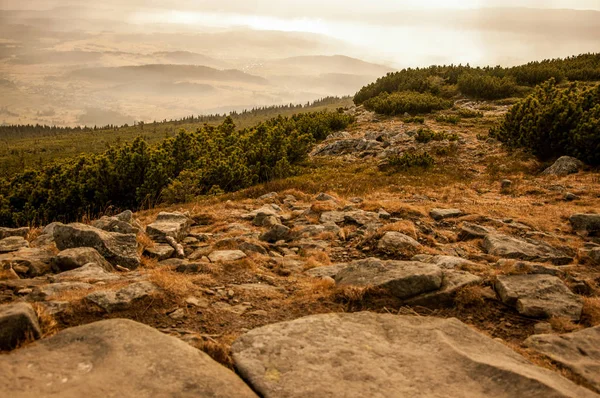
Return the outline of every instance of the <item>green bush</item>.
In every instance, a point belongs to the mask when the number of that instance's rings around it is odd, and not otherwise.
[[[461,120],[460,116],[454,115],[439,115],[435,117],[436,122],[441,123],[454,124],[454,125],[458,124]]]
[[[510,147],[519,148],[525,148],[540,158],[546,160],[565,155],[576,157],[587,163],[595,165],[600,164],[600,85],[592,88],[583,89],[574,84],[565,89],[558,88],[554,80],[551,80],[536,88],[532,94],[512,107],[500,125],[493,128],[490,132],[490,136],[496,138]]]
[[[404,171],[415,168],[426,169],[431,168],[435,163],[434,159],[426,152],[408,152],[401,155],[392,156],[388,159],[387,164],[389,169],[396,171]]]
[[[481,112],[476,111],[466,108],[462,108],[457,111],[459,117],[467,119],[470,118],[481,118],[485,115]]]
[[[453,106],[452,101],[445,100],[432,94],[407,91],[409,92],[400,92],[391,94],[383,93],[376,97],[370,99],[364,103],[365,109],[387,115],[401,115],[405,113],[419,114],[420,113],[429,113],[433,111],[447,109]]]
[[[491,100],[505,98],[513,96],[518,93],[518,88],[514,79],[510,77],[506,77],[500,78],[495,76],[491,76],[483,74],[471,73],[465,73],[459,78],[458,83],[459,90],[465,95],[476,98]]]
[[[68,222],[77,220],[85,215],[95,217],[109,207],[135,210],[165,201],[170,203],[188,200],[197,195],[209,195],[235,191],[248,186],[293,174],[299,163],[306,159],[313,144],[335,130],[343,129],[353,122],[353,118],[340,112],[320,112],[275,118],[246,129],[238,130],[229,116],[219,127],[207,126],[194,132],[181,131],[175,136],[151,147],[141,138],[123,146],[111,148],[99,155],[89,154],[35,171],[24,172],[10,179],[0,179],[0,225],[13,226],[48,223],[54,221]]]
[[[429,129],[419,129],[415,138],[416,141],[420,143],[428,143],[432,141],[442,141],[446,140],[451,141],[457,141],[459,137],[455,132],[451,134],[443,132],[436,132]]]

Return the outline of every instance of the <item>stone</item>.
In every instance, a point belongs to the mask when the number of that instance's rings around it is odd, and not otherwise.
[[[385,209],[380,209],[378,212],[379,218],[383,220],[390,220],[391,218],[391,214],[384,210]]]
[[[406,299],[441,288],[443,277],[442,269],[434,265],[417,262],[393,261],[383,261],[375,258],[353,261],[346,267],[336,274],[334,279],[338,285],[349,285],[363,287],[375,287],[387,290],[389,294],[400,299]]]
[[[20,236],[11,236],[0,240],[0,254],[3,253],[15,252],[22,248],[29,248],[29,242]]]
[[[282,225],[276,225],[271,227],[268,231],[264,233],[260,236],[260,240],[271,243],[275,243],[279,241],[286,241],[291,240],[291,230],[289,227]]]
[[[90,398],[118,397],[123,398],[146,397],[172,397],[253,398],[257,397],[243,381],[232,372],[214,361],[207,355],[177,338],[162,333],[148,326],[128,320],[115,318],[64,330],[54,336],[0,358],[0,396],[15,398],[38,397],[71,398],[85,397]]]
[[[0,227],[0,240],[2,240],[9,237],[19,237],[26,238],[30,231],[29,227],[16,228],[12,228]]]
[[[574,231],[585,236],[596,236],[600,235],[600,214],[573,214],[569,219],[570,222]]]
[[[529,337],[524,343],[526,346],[544,355],[568,369],[585,380],[588,384],[600,392],[600,326],[596,326],[571,333],[559,335],[550,334],[534,335]]]
[[[413,253],[413,254],[421,249],[421,244],[412,238],[399,232],[390,231],[385,233],[383,237],[379,241],[377,245],[378,250],[386,253],[407,255]]]
[[[327,277],[334,278],[342,270],[349,265],[346,263],[339,263],[341,264],[336,264],[328,266],[316,267],[305,271],[305,274],[309,275],[316,278],[323,278]]]
[[[277,199],[278,195],[278,193],[276,192],[272,192],[267,194],[266,194],[259,197],[258,200],[268,200]]]
[[[92,290],[93,285],[84,282],[72,281],[67,281],[65,282],[59,282],[50,284],[43,286],[38,286],[34,288],[31,298],[37,301],[45,301],[56,296],[71,292],[78,291]]]
[[[362,211],[361,210],[346,212],[344,216],[344,222],[354,224],[361,226],[367,226],[381,223],[380,218],[378,213]]]
[[[90,294],[85,297],[86,300],[99,306],[107,312],[122,311],[130,308],[136,302],[144,299],[159,292],[159,289],[153,284],[149,282],[137,282],[115,291],[97,291]]]
[[[249,242],[244,241],[240,241],[238,245],[239,250],[243,251],[245,253],[256,253],[264,255],[268,254],[267,250],[262,246],[260,244]]]
[[[412,261],[418,261],[431,264],[435,264],[439,267],[443,269],[451,269],[460,268],[466,266],[474,266],[475,263],[465,259],[458,257],[442,255],[417,255],[412,258]]]
[[[484,239],[487,235],[496,233],[495,229],[490,227],[486,227],[468,222],[464,222],[461,227],[461,229],[458,235],[458,240],[465,241],[477,239]]]
[[[148,247],[144,249],[144,253],[147,257],[157,259],[158,261],[162,261],[171,258],[175,250],[171,245],[162,243],[157,243],[152,247]]]
[[[53,283],[68,282],[74,282],[72,281],[89,283],[106,282],[116,281],[122,278],[119,275],[106,270],[106,268],[96,263],[88,263],[88,264],[70,271],[63,272],[57,275],[50,276],[49,278]]]
[[[341,229],[334,223],[328,223],[321,225],[308,225],[301,228],[298,232],[299,236],[309,237],[313,237],[319,235],[323,233],[332,233],[336,235],[340,233]]]
[[[170,236],[166,236],[165,239],[168,244],[174,249],[174,256],[177,258],[185,258],[185,254],[184,247],[180,244],[174,238]]]
[[[0,350],[11,350],[17,347],[19,344],[31,339],[39,339],[41,336],[41,331],[36,313],[31,305],[27,303],[20,302],[0,306]],[[2,386],[0,386],[0,396],[2,390]]]
[[[503,275],[496,277],[495,289],[502,302],[516,309],[522,315],[535,318],[563,317],[578,321],[581,317],[583,302],[581,298],[569,290],[560,278],[549,275],[536,274],[532,275]]]
[[[577,200],[581,199],[580,198],[578,195],[568,192],[564,195],[564,197],[565,201],[569,201],[569,202]]]
[[[486,236],[483,242],[483,248],[489,254],[502,258],[523,260],[537,262],[551,262],[556,265],[563,265],[571,263],[573,259],[572,257],[544,242],[531,239],[522,239],[500,234],[493,234]]]
[[[37,248],[22,248],[17,251],[9,253],[0,254],[0,263],[17,271],[20,276],[30,278],[44,275],[51,272],[51,261],[54,256],[54,253],[48,250]]]
[[[185,310],[182,308],[180,308],[168,314],[168,316],[172,319],[177,320],[181,320],[185,318],[186,316]]]
[[[199,262],[191,262],[186,261],[178,266],[175,268],[175,272],[192,274],[199,273],[210,273],[214,267],[211,263]]]
[[[188,297],[185,301],[186,304],[199,308],[208,308],[210,303],[209,304],[209,300],[203,297]]]
[[[546,322],[539,322],[534,325],[534,333],[537,334],[551,334],[553,331],[552,325],[550,323]]]
[[[370,152],[374,154],[382,150],[382,144],[373,140],[367,140],[364,138],[349,138],[323,144],[317,147],[311,154],[311,156],[339,156],[349,154],[359,155],[365,152]]]
[[[591,243],[586,243],[579,251],[578,256],[581,262],[595,266],[600,265],[600,245],[595,244]]]
[[[420,295],[405,301],[404,304],[412,306],[420,306],[430,308],[435,308],[451,306],[454,304],[454,299],[457,293],[462,289],[469,286],[476,285],[482,282],[482,278],[466,272],[449,269],[444,269],[442,283],[439,289],[431,292]]]
[[[575,158],[567,156],[563,156],[558,159],[554,164],[542,172],[542,175],[548,175],[563,176],[578,173],[584,165],[581,161]]]
[[[58,253],[51,261],[52,267],[57,273],[76,269],[93,262],[108,271],[114,271],[113,266],[101,256],[97,250],[91,247],[80,247],[78,248],[73,248],[64,250]]]
[[[592,397],[597,395],[552,371],[536,366],[503,344],[483,335],[456,319],[443,319],[432,317],[418,317],[362,312],[313,315],[287,322],[268,325],[250,331],[236,340],[232,346],[233,359],[238,372],[259,395],[269,398],[332,397],[360,398],[367,397],[489,397]]]
[[[126,234],[137,234],[140,229],[132,225],[128,222],[122,220],[117,217],[109,217],[105,216],[101,218],[92,222],[91,225],[96,228],[104,230],[110,232],[114,232]]]
[[[559,267],[531,262],[523,261],[518,261],[502,259],[495,264],[499,268],[510,268],[513,272],[523,274],[543,274],[556,276],[560,276],[566,273]]]
[[[331,211],[327,212],[323,212],[320,217],[319,221],[323,224],[332,224],[330,223],[338,224],[343,223],[345,219],[345,213],[340,211]]]
[[[513,183],[511,180],[506,179],[501,181],[501,190],[505,191],[506,190],[510,189],[512,187]]]
[[[70,303],[66,301],[45,301],[38,304],[41,305],[44,311],[47,315],[54,316],[58,316],[63,314],[69,311],[71,307]]]
[[[114,266],[118,265],[130,269],[135,269],[139,267],[140,263],[140,258],[137,252],[138,243],[134,234],[124,234],[109,232],[102,230],[83,224],[76,223],[67,225],[60,224],[55,226],[54,231],[54,239],[59,250],[82,247],[90,247],[94,248],[107,260]]]
[[[338,200],[335,197],[325,193],[319,193],[315,199],[317,201],[332,201],[336,202]]]
[[[166,242],[165,239],[168,235],[179,242],[188,236],[193,221],[185,215],[177,212],[171,213],[165,212],[161,212],[153,223],[149,224],[146,228],[146,232],[150,237],[152,239],[161,242]]]
[[[246,258],[247,256],[245,253],[239,250],[221,250],[219,251],[214,251],[210,253],[208,257],[210,261],[214,263],[219,262],[224,262],[237,261]]]
[[[464,215],[463,211],[458,209],[431,209],[429,215],[430,213],[430,217],[437,221],[439,221],[451,218],[456,218],[461,216]]]

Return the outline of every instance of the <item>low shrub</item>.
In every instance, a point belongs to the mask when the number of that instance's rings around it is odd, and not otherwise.
[[[457,141],[459,137],[456,133],[437,132],[427,129],[419,129],[415,138],[417,142],[422,143],[428,143],[432,141],[442,141],[446,140],[451,141]]]
[[[429,113],[435,111],[451,108],[453,105],[452,101],[447,100],[428,93],[422,93],[407,91],[408,92],[384,93],[368,100],[364,103],[365,109],[387,115],[401,115],[406,113],[415,114]]]
[[[401,155],[392,156],[387,160],[388,168],[397,171],[407,170],[415,168],[427,169],[432,167],[435,163],[433,157],[426,152],[408,152]]]

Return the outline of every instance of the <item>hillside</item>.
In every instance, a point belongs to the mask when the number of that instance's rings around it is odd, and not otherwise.
[[[505,396],[507,387],[519,397],[532,390],[568,397],[591,397],[600,391],[595,369],[598,359],[576,348],[597,346],[600,321],[599,226],[600,190],[597,170],[576,164],[571,175],[540,161],[523,151],[509,151],[487,133],[509,113],[510,105],[462,100],[449,110],[419,118],[385,117],[354,106],[346,112],[357,121],[314,146],[301,174],[273,180],[229,194],[194,198],[190,202],[92,220],[84,218],[85,224],[53,224],[41,229],[2,229],[1,255],[6,266],[0,282],[0,304],[23,300],[33,306],[32,329],[14,328],[17,337],[31,329],[33,338],[44,336],[39,344],[26,345],[0,358],[0,368],[12,360],[11,375],[2,386],[12,390],[17,376],[27,374],[27,358],[34,356],[43,370],[56,352],[62,355],[56,369],[72,367],[71,352],[102,342],[108,354],[91,350],[83,356],[105,375],[113,375],[112,361],[118,361],[120,369],[137,369],[127,383],[142,383],[147,390],[163,391],[211,372],[210,383],[189,388],[197,394],[218,390],[222,396],[290,396],[337,394],[350,388],[363,397],[375,388],[391,396],[399,391],[411,395],[414,388],[433,396],[441,389],[455,396],[470,396],[475,391],[486,391],[486,396]],[[362,375],[389,366],[402,369],[402,381],[379,373],[359,382],[338,376],[340,368]],[[136,362],[168,365],[171,383],[158,383]],[[402,153],[429,153],[433,164],[392,161]],[[188,344],[210,355],[189,360]],[[428,365],[435,367],[426,384],[418,381]],[[28,388],[42,394],[47,386],[33,381]],[[237,374],[216,366],[216,362],[236,370]],[[77,378],[71,388],[85,388]]]

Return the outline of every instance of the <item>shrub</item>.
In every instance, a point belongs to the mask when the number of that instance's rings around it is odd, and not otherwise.
[[[457,111],[459,117],[467,119],[468,118],[480,118],[484,116],[482,112],[475,111],[467,108],[462,108]],[[492,109],[493,110],[496,108]]]
[[[496,99],[507,98],[515,95],[518,91],[517,85],[514,79],[509,77],[500,78],[495,76],[491,76],[483,74],[473,73],[465,73],[459,78],[458,83],[459,90],[465,95],[481,99],[493,100]]]
[[[427,93],[424,94],[410,91],[408,92],[400,92],[391,94],[383,93],[376,97],[368,100],[364,104],[366,109],[382,114],[389,115],[400,115],[406,113],[429,113],[433,111],[447,109],[453,106],[452,102]]]
[[[435,119],[437,123],[442,123],[453,124],[455,125],[459,123],[461,119],[459,116],[455,115],[437,115]]]
[[[490,136],[496,138],[510,147],[525,148],[543,160],[547,160],[565,155],[576,157],[587,163],[595,165],[600,164],[600,85],[593,88],[583,89],[574,84],[565,89],[560,89],[553,79],[534,89],[533,93],[523,100],[513,106],[500,125],[491,129]]]
[[[415,152],[411,152],[400,155],[391,156],[388,160],[387,164],[390,169],[397,171],[407,170],[415,168],[427,169],[433,166],[435,163],[434,159],[426,152],[417,153]]]
[[[455,132],[451,134],[442,132],[437,132],[427,129],[419,129],[415,138],[417,142],[422,143],[428,143],[432,141],[441,141],[446,140],[453,141],[457,141],[459,137]]]

